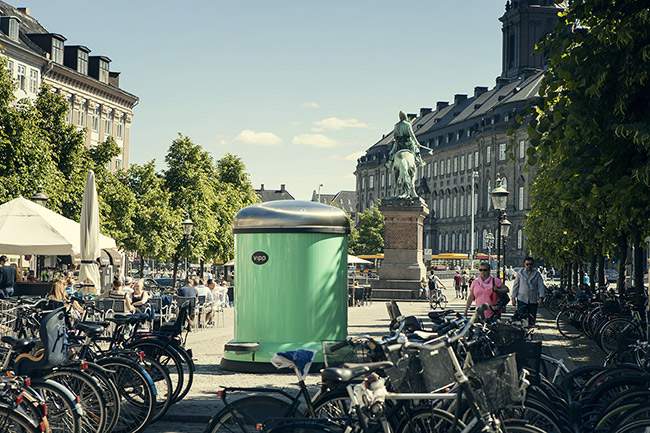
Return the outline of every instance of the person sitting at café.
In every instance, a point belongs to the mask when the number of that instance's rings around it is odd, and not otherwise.
[[[108,297],[112,299],[124,300],[124,311],[127,313],[134,313],[135,309],[132,304],[130,295],[125,289],[123,283],[118,277],[113,280],[111,291],[110,289]]]
[[[38,281],[35,276],[35,274],[34,270],[29,270],[26,279],[26,281],[31,283],[36,282]]]
[[[144,279],[138,279],[133,285],[133,292],[131,296],[132,305],[137,308],[141,307],[146,306],[151,297],[148,291],[144,290]]]
[[[181,297],[194,298],[198,297],[198,294],[196,288],[194,287],[195,283],[192,279],[188,278],[186,278],[184,286],[178,289],[177,294]]]
[[[82,317],[84,310],[78,302],[74,299],[70,302],[70,298],[66,292],[65,288],[67,283],[64,278],[58,278],[54,281],[47,298],[50,302],[51,308],[58,308],[65,305],[67,311],[69,311],[75,319],[79,319]]]
[[[203,279],[198,279],[198,283],[195,287],[195,288],[197,292],[197,297],[200,296],[205,296],[206,301],[204,302],[208,303],[213,301],[213,298],[212,293],[208,286],[204,285],[204,283]]]

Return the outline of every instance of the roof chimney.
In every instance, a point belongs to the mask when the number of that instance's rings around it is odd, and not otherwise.
[[[486,92],[487,92],[488,88],[486,87],[481,86],[477,86],[475,87],[474,88],[474,97],[477,97]]]
[[[446,107],[450,104],[449,103],[448,101],[437,101],[436,104],[436,110],[438,111],[445,107]]]
[[[281,184],[280,187],[281,187],[280,190],[281,192],[285,192],[286,191],[286,187],[285,189],[286,185],[285,184]]]
[[[26,7],[18,7],[17,10],[22,14],[28,16],[30,16],[30,9]]]
[[[420,108],[420,116],[422,117],[432,112],[432,108]]]
[[[467,100],[467,95],[465,94],[455,94],[454,97],[454,104],[458,104],[463,102],[463,101]]]
[[[410,121],[416,118],[417,118],[417,114],[415,113],[408,113],[407,116],[408,120]]]
[[[260,190],[263,191],[264,191],[264,184],[261,184]]]

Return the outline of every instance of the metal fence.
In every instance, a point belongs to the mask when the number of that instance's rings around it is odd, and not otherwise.
[[[16,319],[16,314],[17,305],[15,301],[4,299],[0,299],[0,336],[12,335]]]

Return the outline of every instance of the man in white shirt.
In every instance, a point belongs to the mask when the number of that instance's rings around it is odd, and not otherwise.
[[[195,288],[197,292],[197,296],[205,296],[206,302],[210,303],[211,302],[213,301],[213,295],[211,291],[204,283],[203,279],[200,279],[197,285],[195,285]]]

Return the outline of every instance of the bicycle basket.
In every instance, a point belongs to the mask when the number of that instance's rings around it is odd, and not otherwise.
[[[525,341],[526,335],[526,331],[521,327],[504,323],[496,323],[490,327],[491,332],[490,337],[497,347],[509,346],[516,343]]]
[[[542,345],[542,341],[529,342],[531,341],[523,341],[501,348],[500,353],[503,354],[507,354],[514,353],[516,356],[516,362],[519,369],[525,368],[530,374],[529,379],[531,383],[536,385],[540,383],[541,363]]]
[[[401,356],[396,353],[391,353],[389,356],[394,365],[384,370],[389,380],[389,384],[392,391],[404,393],[416,393],[427,392],[423,380],[421,362],[416,354],[406,354]]]
[[[346,363],[369,363],[374,361],[370,349],[364,344],[359,344],[351,343],[335,350],[334,351],[335,346],[340,345],[340,342],[332,342],[324,341],[322,344],[323,349],[324,363],[325,367],[339,367]]]
[[[426,392],[432,392],[440,389],[450,384],[455,382],[455,373],[451,359],[447,349],[437,350],[438,351],[426,350],[420,350],[419,353],[420,362],[422,367],[422,373],[424,384],[426,388]]]
[[[490,360],[475,364],[469,368],[467,372],[478,403],[491,412],[495,412],[511,404],[522,402],[524,397],[520,391],[519,380],[515,353],[496,357]]]

